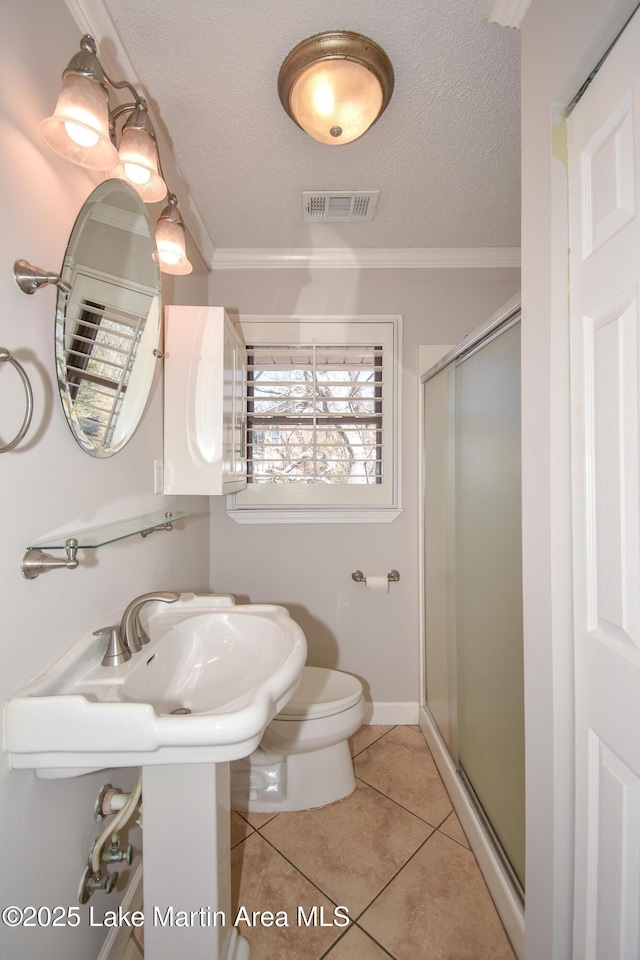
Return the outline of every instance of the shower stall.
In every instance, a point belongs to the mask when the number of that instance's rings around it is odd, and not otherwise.
[[[525,856],[523,636],[521,535],[520,320],[518,301],[512,301],[422,376],[422,576],[424,685],[420,722],[517,954],[523,953]]]

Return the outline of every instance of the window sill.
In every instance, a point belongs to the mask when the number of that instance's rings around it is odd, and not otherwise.
[[[373,523],[385,523],[392,522],[403,512],[402,508],[393,507],[367,508],[352,507],[344,508],[309,507],[305,508],[228,508],[226,514],[235,522],[241,524],[318,523],[324,524]]]

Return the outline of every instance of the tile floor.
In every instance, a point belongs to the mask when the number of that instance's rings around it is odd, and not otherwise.
[[[351,740],[358,788],[350,797],[321,809],[283,814],[232,814],[232,910],[286,912],[290,926],[251,926],[239,921],[238,930],[251,943],[251,960],[409,960],[516,960],[420,729],[409,726],[363,726]],[[123,960],[141,960],[144,942],[138,929],[129,942]],[[305,925],[299,907],[309,919],[315,906],[317,919],[331,925]],[[335,907],[346,907],[351,921],[346,927],[331,923],[345,915]]]

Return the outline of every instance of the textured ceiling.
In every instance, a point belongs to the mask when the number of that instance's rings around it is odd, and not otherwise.
[[[104,0],[136,73],[173,143],[175,156],[215,247],[251,248],[346,248],[519,247],[519,32],[487,22],[490,0],[346,0],[179,0]],[[395,69],[395,91],[387,111],[363,138],[346,146],[327,146],[312,140],[287,117],[278,99],[277,78],[281,62],[292,47],[307,36],[329,29],[350,29],[372,37],[387,51]],[[302,190],[380,190],[375,219],[369,223],[303,223]]]

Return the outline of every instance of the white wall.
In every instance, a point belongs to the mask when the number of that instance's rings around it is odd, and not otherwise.
[[[527,793],[527,867],[526,960],[564,960],[572,955],[573,761],[573,698],[571,596],[567,279],[566,158],[562,112],[637,3],[632,0],[534,0],[521,30],[523,221],[522,225],[523,487],[523,531]]]
[[[266,269],[214,271],[210,278],[210,302],[225,306],[231,313],[300,314],[402,314],[404,319],[402,371],[403,435],[403,514],[391,524],[237,525],[226,516],[224,499],[212,500],[211,535],[211,588],[256,601],[284,603],[306,632],[309,643],[309,663],[352,671],[364,681],[367,699],[380,703],[419,702],[418,508],[418,345],[457,343],[519,290],[519,271],[514,269],[423,270],[405,269],[365,270],[350,269]],[[400,582],[391,584],[388,596],[373,594],[350,579],[353,569],[382,575],[394,568],[400,572]]]
[[[91,558],[82,550],[77,571],[55,571],[30,583],[21,577],[19,565],[27,543],[54,530],[94,524],[162,508],[166,499],[152,494],[152,460],[162,456],[161,377],[156,377],[152,402],[141,428],[123,452],[103,462],[82,452],[69,432],[57,394],[53,345],[55,289],[48,287],[29,298],[20,292],[12,279],[12,261],[22,257],[48,269],[60,270],[68,235],[80,206],[98,180],[56,156],[41,142],[37,124],[53,111],[62,70],[77,48],[80,34],[62,0],[30,0],[2,5],[0,105],[0,176],[3,204],[3,227],[0,237],[0,344],[15,353],[28,372],[34,387],[35,413],[26,442],[0,459],[0,501],[2,505],[2,536],[0,542],[0,597],[2,604],[0,699],[2,703],[109,613],[119,616],[132,597],[154,588],[208,588],[208,500],[194,501],[200,516],[172,534],[158,533],[146,540],[138,537],[98,550]],[[3,754],[0,764],[0,848],[3,862],[0,884],[0,904],[77,906],[78,885],[88,857],[90,840],[99,833],[92,810],[100,786],[108,781],[126,788],[132,782],[132,771],[109,771],[72,780],[43,781],[29,771],[11,771]],[[12,930],[0,925],[0,956],[39,960],[45,956],[84,960],[97,957],[106,932],[88,927],[86,907],[79,929]],[[21,388],[11,368],[0,369],[0,439],[6,443],[23,417]],[[185,302],[205,299],[207,284],[204,275],[167,286],[167,292]],[[121,892],[94,895],[95,908],[115,909],[122,896]]]

